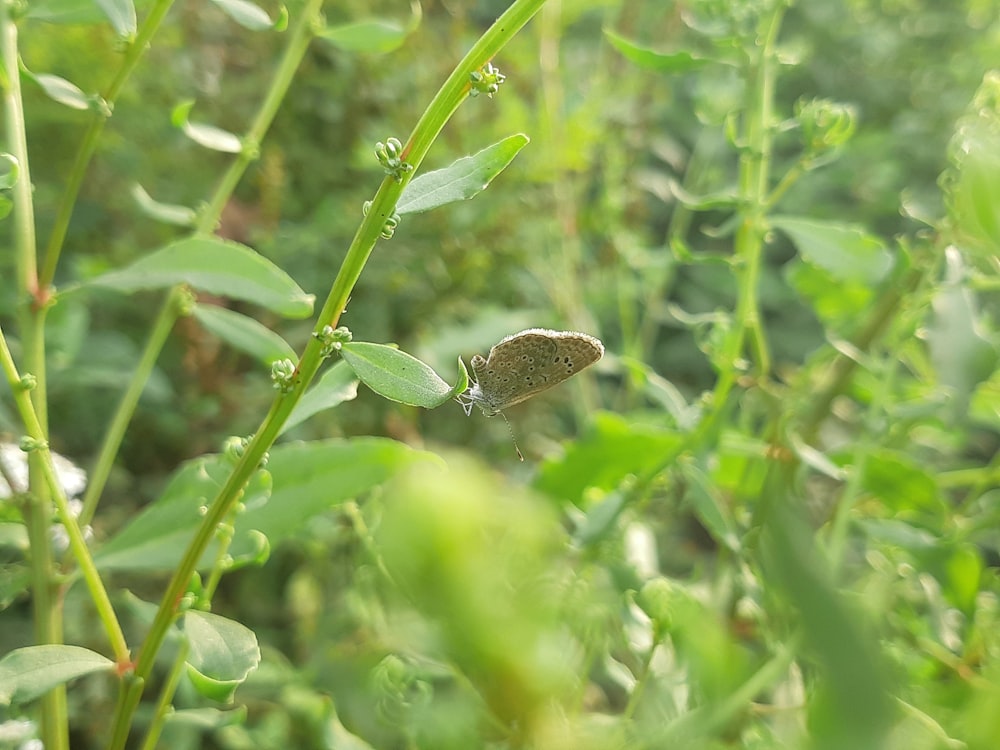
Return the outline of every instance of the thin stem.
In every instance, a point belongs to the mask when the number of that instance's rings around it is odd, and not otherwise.
[[[161,689],[150,724],[145,737],[141,746],[141,750],[155,750],[165,723],[171,711],[171,704],[181,678],[185,672],[184,667],[190,648],[189,642],[185,637],[181,642],[172,664],[171,668]]]
[[[148,47],[151,40],[174,0],[156,0],[150,12],[138,30],[134,39],[129,45],[116,75],[104,93],[103,98],[105,106],[95,108],[92,120],[80,144],[57,209],[45,254],[39,285],[39,289],[47,289],[52,283],[81,185],[105,124],[122,89]]]
[[[161,350],[179,314],[183,295],[182,288],[174,288],[168,295],[155,320],[142,355],[132,373],[127,387],[109,424],[90,475],[90,480],[83,498],[83,506],[80,516],[80,524],[86,526],[92,520],[126,431],[136,407]]]
[[[31,394],[24,388],[8,349],[6,340],[0,330],[3,367],[26,425],[30,416],[35,430],[28,429],[39,445],[45,445],[46,431],[43,310],[30,303],[37,297],[37,252],[32,190],[18,60],[18,30],[12,14],[13,2],[4,1],[0,10],[0,38],[6,138],[7,145],[18,164],[19,176],[13,188],[13,208],[15,259],[18,295],[18,313],[27,363],[35,368],[36,393]],[[44,483],[48,461],[37,455],[29,455],[29,497],[24,509],[29,540],[34,636],[37,644],[56,644],[62,641],[60,607],[51,547],[51,502]],[[62,750],[68,747],[68,712],[65,686],[57,686],[42,698],[41,740],[46,747]]]
[[[477,42],[444,83],[418,122],[404,150],[404,158],[415,168],[398,182],[390,176],[384,179],[356,233],[321,311],[314,331],[319,334],[327,324],[335,327],[353,289],[404,188],[445,124],[468,94],[470,74],[488,62],[539,9],[545,0],[516,0],[511,6]],[[216,526],[225,519],[251,476],[278,435],[286,419],[316,374],[323,360],[322,344],[316,336],[310,338],[297,368],[294,390],[278,397],[206,514],[167,587],[136,664],[136,676],[144,680],[151,672],[156,655],[177,614],[181,598],[204,550],[214,537]],[[129,725],[140,696],[136,694],[120,702],[115,722],[116,730],[110,747],[114,750],[123,747]],[[321,6],[321,0],[310,0],[304,11],[304,22],[311,23]]]
[[[26,389],[13,361],[4,336],[0,329],[0,365],[10,385],[16,406],[28,436],[35,442],[37,449],[32,452],[39,457],[39,470],[43,477],[44,483],[56,507],[56,512],[68,535],[70,548],[81,572],[100,619],[106,630],[116,659],[121,666],[128,663],[129,653],[125,638],[78,524],[69,508],[66,496],[55,471],[42,427],[29,396],[30,391]]]

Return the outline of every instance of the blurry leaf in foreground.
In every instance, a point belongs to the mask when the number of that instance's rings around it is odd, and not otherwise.
[[[553,496],[579,503],[586,488],[593,487],[608,490],[615,489],[627,475],[639,474],[662,463],[667,456],[682,444],[683,438],[679,433],[655,426],[631,423],[620,415],[604,412],[593,415],[591,425],[579,439],[566,445],[566,449],[562,456],[547,460],[541,465],[535,487]]]
[[[385,491],[386,504],[377,538],[387,569],[403,592],[406,602],[423,614],[440,636],[434,639],[452,662],[471,679],[493,714],[528,731],[573,693],[580,654],[559,617],[573,617],[559,608],[566,599],[555,570],[566,539],[552,508],[513,486],[501,485],[493,472],[455,460],[444,470],[423,466],[401,474]]]
[[[761,536],[765,579],[795,612],[811,657],[816,660],[821,668],[808,703],[811,747],[817,750],[835,750],[882,747],[895,715],[888,678],[876,638],[864,621],[864,612],[848,603],[834,587],[823,554],[815,544],[813,531],[794,513],[790,501],[773,481],[768,489],[771,508]]]

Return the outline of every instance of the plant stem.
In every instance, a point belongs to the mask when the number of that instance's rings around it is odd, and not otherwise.
[[[404,149],[403,156],[414,168],[398,182],[390,175],[384,179],[356,233],[318,318],[314,331],[319,334],[327,325],[335,327],[353,289],[403,190],[445,124],[468,95],[470,74],[488,62],[539,9],[545,0],[515,0],[508,10],[487,30],[453,71],[422,115]],[[278,435],[283,424],[324,360],[320,338],[311,337],[296,369],[295,386],[291,392],[278,396],[221,490],[213,501],[168,585],[136,664],[136,676],[144,681],[151,672],[156,655],[177,615],[181,598],[204,550],[214,537],[216,526],[225,519],[251,476]],[[124,746],[128,727],[140,697],[138,691],[119,702],[111,748],[117,750]],[[304,23],[311,23],[321,7],[321,0],[311,0],[304,10]]]
[[[83,507],[78,521],[85,526],[92,520],[99,500],[103,492],[125,433],[139,400],[161,350],[179,314],[183,297],[182,288],[171,289],[157,316],[143,352],[131,375],[130,380],[106,432],[97,455],[83,499]]]
[[[0,331],[0,359],[25,424],[33,423],[27,430],[43,446],[47,438],[46,431],[43,314],[39,308],[31,304],[37,293],[37,252],[32,191],[18,59],[18,30],[12,14],[13,2],[4,0],[0,9],[0,36],[6,140],[19,169],[18,180],[13,187],[14,241],[20,327],[25,338],[24,347],[27,361],[40,369],[35,374],[35,394],[24,389],[2,331]],[[28,457],[29,471],[28,501],[24,508],[29,540],[34,637],[37,644],[58,644],[62,639],[60,608],[51,548],[51,502],[43,480],[48,462],[36,452]],[[40,738],[45,747],[60,750],[68,749],[68,712],[65,686],[59,686],[44,694],[41,704]]]
[[[116,75],[102,96],[105,107],[95,107],[93,117],[79,147],[57,210],[46,250],[38,289],[47,290],[53,280],[81,185],[105,124],[122,89],[148,47],[151,40],[174,0],[157,0],[128,47]]]
[[[121,665],[128,664],[129,654],[127,645],[109,598],[98,573],[79,527],[69,508],[67,499],[53,465],[42,426],[35,412],[32,402],[13,361],[4,336],[0,329],[0,366],[12,389],[15,403],[28,435],[39,447],[31,452],[38,457],[39,470],[44,480],[44,485],[56,507],[57,515],[67,531],[70,548],[82,574],[88,590],[107,633],[117,662]]]

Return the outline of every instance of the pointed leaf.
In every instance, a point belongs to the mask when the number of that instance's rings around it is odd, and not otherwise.
[[[115,664],[105,656],[85,648],[69,645],[42,645],[17,649],[5,655],[0,661],[0,704],[25,703],[43,695],[53,688],[83,675],[103,671],[111,671]]]
[[[282,270],[247,246],[213,237],[197,237],[177,241],[140,259],[129,266],[91,280],[88,284],[132,292],[143,289],[167,288],[177,284],[186,284],[203,291],[255,303],[290,318],[304,318],[312,313],[313,296],[307,294]]]
[[[86,110],[90,108],[90,98],[78,87],[64,78],[50,74],[35,74],[28,72],[29,76],[40,86],[48,97],[59,103],[76,110]]]
[[[332,408],[345,401],[353,400],[357,395],[357,388],[359,381],[354,372],[346,362],[338,362],[332,367],[306,392],[282,427],[282,433],[303,422],[318,413]]]
[[[137,27],[136,12],[132,0],[96,0],[97,4],[102,10],[117,34],[121,37],[131,37],[135,34]]]
[[[707,58],[699,58],[686,51],[671,53],[658,52],[622,37],[609,30],[605,29],[604,34],[615,48],[626,58],[640,67],[672,73],[682,73],[698,69],[714,61]]]
[[[840,223],[819,221],[788,216],[778,216],[771,219],[771,225],[787,234],[804,260],[826,270],[837,279],[875,284],[883,280],[894,265],[893,257],[880,239],[858,228]]]
[[[193,309],[193,315],[205,328],[235,348],[268,365],[277,360],[287,358],[297,362],[297,355],[290,345],[280,336],[252,318],[219,306],[198,304]]]
[[[516,134],[490,146],[471,156],[460,158],[446,168],[423,174],[415,178],[406,186],[396,208],[399,214],[422,212],[450,203],[471,198],[486,189],[492,180],[509,165],[517,154],[530,141],[524,134]]]
[[[257,5],[246,0],[211,0],[237,23],[246,28],[253,31],[259,31],[272,28],[273,24],[266,12]]]
[[[362,342],[353,342],[342,345],[341,355],[362,382],[384,398],[409,405],[434,408],[450,400],[465,389],[457,392],[437,375],[432,368],[414,357],[391,346]]]
[[[422,15],[422,9],[419,2],[411,2],[411,18],[405,25],[395,20],[374,18],[337,26],[323,28],[317,32],[318,36],[347,51],[380,54],[388,53],[400,47],[408,36],[419,26]]]
[[[195,223],[196,213],[193,209],[181,205],[161,203],[153,199],[140,184],[136,183],[132,188],[132,196],[143,213],[162,222],[180,226],[191,226]]]

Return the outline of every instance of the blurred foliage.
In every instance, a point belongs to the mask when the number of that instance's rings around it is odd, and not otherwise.
[[[1000,5],[994,0],[797,0],[783,16],[772,90],[757,99],[748,93],[773,0],[552,0],[495,63],[507,78],[496,95],[467,101],[436,143],[422,171],[439,168],[518,132],[532,141],[478,198],[403,219],[391,240],[378,244],[342,320],[364,342],[397,342],[443,373],[512,332],[533,326],[584,330],[601,337],[610,354],[589,373],[507,412],[527,462],[519,465],[502,420],[466,419],[455,404],[428,412],[378,399],[369,391],[288,431],[292,440],[377,435],[441,452],[447,465],[414,460],[387,482],[360,482],[356,502],[331,491],[328,509],[283,532],[266,565],[243,567],[224,578],[211,607],[251,627],[262,646],[261,666],[236,693],[248,715],[209,719],[179,711],[161,742],[170,748],[725,748],[994,748],[1000,735],[1000,656],[997,336],[1000,79],[988,69],[1000,48]],[[254,164],[223,216],[219,234],[252,246],[322,300],[381,175],[374,143],[406,136],[439,84],[506,3],[429,1],[403,47],[383,55],[362,54],[316,39]],[[255,111],[283,38],[240,28],[212,3],[177,4],[115,109],[77,204],[57,285],[68,285],[123,266],[182,235],[180,229],[145,218],[132,197],[137,182],[158,202],[198,207],[228,162],[227,154],[203,151],[170,123],[173,107],[193,98],[192,118],[240,134]],[[176,328],[131,424],[95,528],[98,541],[112,539],[161,493],[179,465],[256,428],[274,395],[268,371],[186,318]],[[154,316],[151,292],[128,298],[110,292],[60,300],[47,317],[52,445],[87,463]],[[100,25],[50,25],[28,16],[21,25],[22,58],[31,72],[60,74],[88,93],[104,86],[118,56],[112,30]],[[37,224],[48,228],[87,115],[60,106],[24,80]],[[766,223],[756,302],[771,366],[764,368],[752,341],[726,357],[746,289],[735,235],[750,219]],[[73,747],[99,747],[114,691],[95,677],[70,690]],[[771,189],[794,174],[763,215],[750,216],[740,182],[747,157],[768,162]],[[408,3],[350,1],[325,8],[330,26],[374,17],[408,23]],[[66,601],[67,641],[103,648],[89,604],[74,586]],[[312,327],[220,296],[199,300],[251,313],[301,351]],[[30,642],[30,602],[21,597],[0,614],[0,652]],[[773,147],[756,155],[738,137],[766,96]],[[0,316],[6,333],[17,307],[11,253],[0,254]],[[155,601],[162,583],[134,570],[115,573],[115,585]],[[174,700],[179,710],[209,703],[185,680]],[[338,478],[311,467],[312,492]],[[712,391],[728,372],[737,384],[727,395]],[[5,400],[0,427],[19,433]]]

